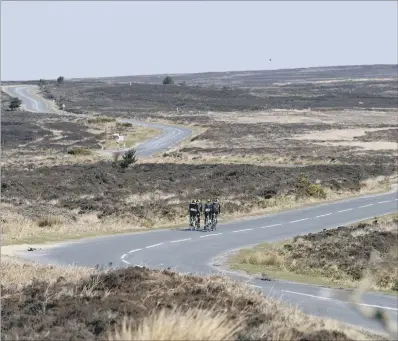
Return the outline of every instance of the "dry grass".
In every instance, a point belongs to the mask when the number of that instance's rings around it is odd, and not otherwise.
[[[86,278],[87,270],[74,269],[72,273],[62,267],[45,267],[37,265],[29,268],[13,264],[5,268],[9,273],[18,271],[26,273],[24,279],[8,277],[2,300],[2,310],[6,312],[2,325],[2,333],[8,335],[20,335],[20,338],[28,339],[34,334],[37,339],[54,339],[71,335],[103,340],[108,334],[109,340],[235,340],[239,339],[284,340],[329,340],[333,339],[348,340],[373,340],[376,336],[333,320],[306,315],[296,308],[282,304],[273,298],[264,296],[245,284],[233,281],[225,277],[196,277],[164,271],[155,271],[139,268],[132,268],[101,272]],[[20,286],[13,288],[9,287],[35,277],[28,274],[27,269],[31,272],[35,271],[51,283],[33,282],[32,287],[26,290]],[[35,307],[40,308],[41,324],[37,326],[37,321],[32,310],[32,293],[36,298]],[[23,327],[15,322],[15,314],[16,308],[25,322]],[[40,328],[46,326],[49,334],[45,336]],[[55,317],[70,315],[69,319]],[[95,326],[99,327],[100,334],[95,332]],[[113,327],[114,320],[121,322]],[[61,276],[65,279],[60,281],[57,276]],[[84,308],[81,303],[84,297]]]
[[[0,264],[1,276],[1,285],[5,286],[10,285],[23,286],[28,284],[35,280],[45,281],[50,283],[54,283],[61,277],[71,282],[76,282],[96,272],[96,270],[91,268],[72,266],[44,265],[36,263],[23,261],[13,257],[2,255]]]
[[[93,153],[90,149],[86,148],[72,148],[68,150],[67,153],[71,155],[82,155],[86,156],[87,155],[91,155]]]
[[[162,310],[147,317],[143,320],[136,330],[133,329],[127,318],[124,319],[122,325],[107,337],[109,341],[124,340],[165,340],[232,340],[236,338],[235,335],[243,329],[243,321],[239,318],[235,321],[230,320],[229,316],[220,312],[215,308],[211,310],[197,309],[191,309],[184,311],[179,308],[175,308],[172,310]]]
[[[75,239],[92,236],[137,231],[158,228],[165,228],[184,225],[187,221],[186,210],[182,208],[173,215],[156,215],[148,210],[143,217],[128,216],[124,217],[111,216],[97,219],[97,211],[85,214],[80,214],[76,211],[70,211],[64,216],[57,214],[47,214],[37,220],[33,220],[17,212],[19,207],[1,203],[0,206],[2,211],[3,245],[27,243],[40,243],[53,242],[71,239]],[[390,179],[381,177],[374,179],[367,179],[360,191],[356,192],[347,191],[335,192],[325,189],[326,198],[310,197],[297,197],[293,195],[281,195],[266,199],[256,197],[251,201],[244,204],[235,197],[223,197],[223,205],[230,203],[235,205],[242,203],[238,208],[229,213],[222,216],[223,221],[245,217],[267,214],[333,200],[337,200],[349,197],[386,191],[391,184]],[[125,198],[126,203],[133,205],[138,204],[143,205],[154,200],[171,200],[175,203],[182,203],[179,198],[169,193],[155,192],[141,195],[132,195]]]
[[[245,249],[235,253],[230,260],[232,267],[250,272],[269,274],[277,274],[281,277],[295,280],[334,284],[349,287],[356,287],[362,279],[363,275],[362,270],[369,261],[372,249],[377,250],[380,259],[385,259],[391,250],[396,250],[398,214],[392,214],[385,217],[375,219],[370,223],[360,223],[349,227],[325,231],[295,238],[295,239],[282,242],[261,244],[251,249]],[[372,275],[374,280],[370,289],[380,291],[398,291],[398,269],[390,264],[385,263],[372,269]]]
[[[126,148],[133,147],[138,143],[154,137],[160,133],[158,129],[138,126],[135,126],[129,123],[123,123],[117,122],[115,118],[104,116],[96,116],[86,119],[82,119],[81,122],[86,125],[89,132],[100,135],[104,133],[105,137],[101,141],[101,145],[102,149],[118,148],[117,139],[112,135],[117,133],[124,136]]]

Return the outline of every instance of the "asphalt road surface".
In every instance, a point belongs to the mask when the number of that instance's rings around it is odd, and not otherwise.
[[[157,129],[161,130],[161,134],[142,143],[135,147],[137,156],[151,156],[156,153],[164,151],[177,144],[186,138],[191,135],[192,131],[187,128],[166,125],[139,121],[131,119],[120,119],[117,121],[131,123],[135,125]],[[3,90],[7,92],[11,96],[20,98],[22,102],[22,108],[27,111],[42,113],[54,113],[53,104],[48,100],[42,98],[36,94],[37,87],[33,86],[19,85],[21,86],[3,86]],[[101,152],[108,154],[111,154],[115,152],[123,152],[129,149],[127,148],[123,148],[121,149],[109,149]]]
[[[218,263],[221,255],[225,255],[232,250],[264,242],[280,241],[297,235],[320,231],[326,228],[331,228],[382,215],[397,212],[398,192],[392,192],[386,194],[367,196],[293,210],[276,214],[219,224],[216,231],[209,232],[193,231],[186,229],[160,230],[92,238],[62,244],[56,247],[32,252],[25,252],[23,256],[45,263],[62,264],[73,264],[86,266],[107,265],[110,261],[114,267],[122,267],[134,265],[156,268],[170,268],[176,271],[198,274],[211,274],[224,272]],[[265,294],[297,306],[304,312],[318,316],[327,317],[371,330],[382,332],[384,331],[376,322],[365,319],[347,303],[347,290],[331,289],[281,280],[263,281],[259,278],[228,272],[224,273],[237,280],[245,281]],[[395,322],[398,317],[398,301],[397,296],[374,293],[366,293],[363,298],[363,305],[383,309]],[[141,145],[150,150],[151,146],[155,149],[158,143],[170,146],[183,136],[174,137],[152,140]],[[29,94],[26,89],[25,95]]]

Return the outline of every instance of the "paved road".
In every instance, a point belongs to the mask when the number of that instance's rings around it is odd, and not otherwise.
[[[90,266],[112,262],[114,267],[120,267],[132,265],[147,266],[153,268],[165,268],[170,267],[176,271],[203,274],[219,273],[219,269],[213,264],[214,258],[229,251],[261,242],[283,240],[301,234],[320,231],[324,228],[336,227],[356,221],[395,212],[397,211],[398,195],[394,193],[352,199],[255,218],[222,224],[213,232],[190,231],[186,229],[165,230],[92,238],[62,245],[56,248],[30,253],[26,252],[25,256],[44,263],[72,264]],[[249,282],[266,294],[270,293],[275,297],[279,297],[284,301],[300,307],[304,312],[319,316],[328,317],[373,330],[382,331],[380,326],[363,318],[344,301],[345,290],[328,290],[329,299],[325,295],[325,288],[283,281],[264,281],[254,278]],[[367,293],[364,298],[365,305],[379,307],[385,310],[393,320],[397,319],[398,304],[397,297],[381,294]],[[226,273],[235,279],[247,281],[247,277],[231,273]]]
[[[131,123],[135,125],[157,129],[161,130],[161,134],[140,144],[136,148],[137,152],[137,156],[151,156],[156,153],[164,151],[177,144],[192,134],[191,129],[154,123],[143,122],[132,119],[120,119],[117,121]],[[7,92],[11,96],[20,98],[22,102],[22,107],[27,111],[42,113],[51,113],[55,112],[51,101],[46,100],[35,94],[37,87],[33,86],[19,85],[21,86],[2,86],[3,90]],[[125,151],[129,148],[124,149],[110,149],[102,152],[109,154],[118,151]]]
[[[398,200],[397,192],[387,194],[368,196],[294,210],[286,212],[221,224],[214,232],[189,231],[185,229],[163,230],[92,238],[64,244],[58,247],[34,252],[25,252],[25,256],[40,262],[62,264],[73,264],[91,266],[112,262],[114,267],[122,267],[132,265],[148,266],[154,268],[171,268],[177,271],[201,274],[219,273],[220,269],[214,263],[214,259],[232,250],[259,243],[283,240],[301,234],[320,231],[325,228],[330,228],[373,217],[396,212]],[[256,278],[251,278],[249,283],[265,294],[271,294],[290,304],[296,305],[306,313],[331,318],[372,330],[382,331],[379,325],[364,319],[355,311],[350,309],[345,299],[346,290],[330,290],[320,287],[284,281],[274,281],[266,282]],[[389,314],[392,319],[397,320],[398,301],[396,296],[369,293],[364,296],[364,305],[382,308]],[[181,136],[169,138],[165,136],[143,144],[144,149],[152,150],[163,144],[169,145]],[[226,273],[234,279],[248,281],[248,277],[232,273]],[[172,131],[168,134],[178,134]]]

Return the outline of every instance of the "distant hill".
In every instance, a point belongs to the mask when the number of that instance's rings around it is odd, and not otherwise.
[[[147,75],[127,76],[88,78],[74,78],[68,80],[85,82],[90,81],[101,81],[113,83],[127,83],[129,82],[151,84],[161,84],[163,80],[166,76],[171,76],[177,84],[184,82],[188,85],[211,86],[218,86],[253,87],[267,85],[274,83],[295,82],[303,82],[334,79],[350,79],[373,78],[398,78],[398,64],[393,65],[369,65],[347,66],[316,67],[308,68],[269,70],[237,71],[221,72],[214,72],[183,74],[165,74]]]
[[[65,74],[65,81],[81,82],[88,83],[86,82],[127,83],[161,84],[163,80],[166,76],[171,76],[177,84],[184,83],[191,86],[210,86],[221,87],[225,86],[236,87],[259,87],[269,85],[275,83],[301,83],[325,80],[340,79],[356,79],[369,78],[373,79],[384,78],[393,78],[398,79],[398,64],[382,64],[380,65],[335,66],[272,70],[235,71],[221,72],[212,72],[181,74],[166,74],[140,75],[88,78],[68,78]],[[16,83],[31,84],[37,84],[38,80],[29,80],[25,81],[2,81],[3,84],[12,84]]]

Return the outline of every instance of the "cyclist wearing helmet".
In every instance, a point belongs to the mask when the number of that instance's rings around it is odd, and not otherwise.
[[[200,217],[203,210],[203,206],[200,199],[197,199],[196,202],[198,209],[197,215],[198,219],[198,228],[200,228]]]
[[[207,223],[211,217],[211,215],[213,211],[213,205],[210,199],[208,199],[207,202],[204,207],[205,225],[206,228]]]
[[[218,216],[221,212],[221,207],[219,201],[219,199],[217,198],[213,201],[212,205],[212,209],[213,207],[212,213],[215,219],[217,220]]]
[[[195,201],[194,198],[191,203],[189,205],[189,212],[190,222],[192,218],[196,218],[196,217],[198,214],[198,205]]]

